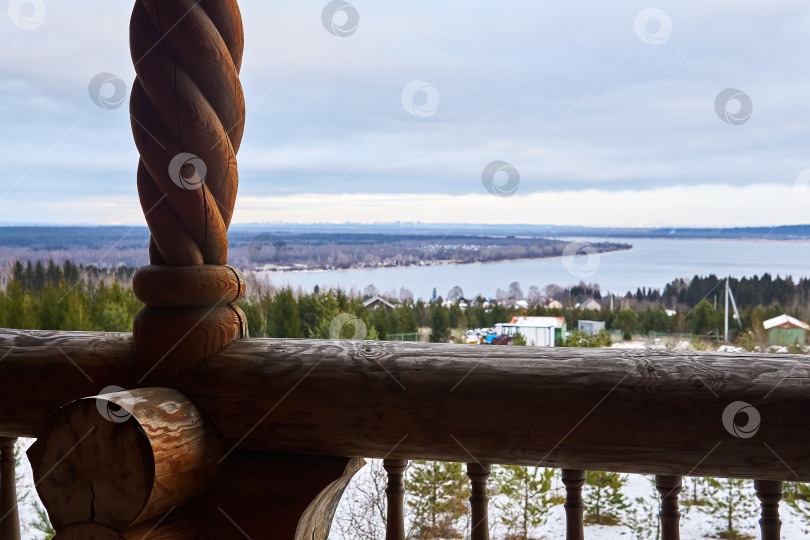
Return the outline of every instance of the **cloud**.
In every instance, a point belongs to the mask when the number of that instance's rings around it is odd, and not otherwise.
[[[646,44],[633,30],[637,14],[649,6],[635,1],[618,6],[594,1],[584,4],[497,3],[480,1],[386,3],[354,2],[361,18],[357,31],[345,39],[326,32],[320,19],[324,2],[271,3],[259,0],[241,0],[247,42],[242,75],[249,110],[240,156],[240,207],[255,199],[302,201],[316,193],[325,199],[381,193],[395,203],[401,194],[416,197],[432,208],[441,208],[443,201],[475,200],[481,195],[480,174],[486,164],[497,159],[512,163],[521,173],[523,193],[579,193],[582,200],[595,192],[621,206],[621,200],[651,201],[643,195],[668,190],[685,200],[709,185],[729,185],[734,192],[754,194],[759,186],[772,185],[788,193],[798,172],[806,168],[804,141],[809,109],[810,84],[800,75],[810,58],[810,40],[805,40],[810,8],[804,1],[790,0],[774,5],[726,0],[695,4],[664,2],[658,6],[672,21],[672,35],[661,45]],[[113,72],[130,85],[134,74],[128,50],[129,5],[90,0],[80,9],[50,1],[43,26],[25,31],[0,15],[0,141],[5,155],[0,181],[0,212],[17,212],[8,206],[29,200],[32,222],[51,219],[45,208],[34,204],[46,192],[66,204],[96,197],[114,202],[133,199],[136,159],[126,108],[102,110],[90,101],[86,86],[98,72]],[[401,90],[414,79],[432,83],[442,97],[436,113],[421,119],[408,114],[401,102]],[[717,94],[733,86],[751,96],[754,112],[744,125],[725,124],[713,110]],[[620,217],[606,205],[592,204],[588,218],[609,226]],[[693,219],[687,208],[664,206],[657,214],[673,224]],[[775,206],[746,216],[751,220],[782,220],[784,214]],[[502,204],[518,206],[523,199],[515,196]]]
[[[679,186],[640,190],[578,190],[520,193],[508,198],[500,198],[485,193],[465,195],[398,193],[323,194],[317,193],[271,196],[241,196],[234,215],[234,224],[279,222],[298,223],[381,223],[404,222],[440,223],[539,224],[632,227],[694,227],[769,226],[805,223],[810,205],[810,196],[805,189],[800,193],[792,186],[761,184],[739,187],[726,184],[705,184],[687,188]],[[142,225],[144,221],[136,197],[84,196],[68,200],[46,199],[9,201],[9,210],[2,215],[5,223],[30,221],[31,214],[43,216],[36,222],[53,224],[88,223]]]

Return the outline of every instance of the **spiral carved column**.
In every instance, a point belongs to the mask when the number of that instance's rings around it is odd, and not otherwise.
[[[236,0],[136,0],[130,27],[130,46],[137,77],[133,85],[130,104],[133,136],[140,155],[137,178],[139,197],[151,233],[150,252],[151,265],[138,270],[133,283],[134,292],[146,305],[135,318],[134,331],[136,355],[151,377],[158,379],[169,377],[197,365],[234,340],[246,335],[246,317],[234,303],[244,292],[244,282],[238,270],[227,265],[227,235],[237,192],[238,178],[236,156],[244,130],[245,106],[239,75],[244,43],[241,15]]]

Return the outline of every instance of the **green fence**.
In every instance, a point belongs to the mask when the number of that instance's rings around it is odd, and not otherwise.
[[[393,333],[389,335],[389,341],[409,341],[416,342],[420,341],[420,333]]]

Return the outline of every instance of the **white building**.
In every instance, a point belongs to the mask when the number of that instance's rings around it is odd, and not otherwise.
[[[589,336],[597,335],[600,331],[605,329],[605,321],[578,320],[578,330],[584,332]]]
[[[501,335],[513,336],[519,333],[525,338],[527,345],[534,346],[539,346],[554,347],[556,342],[565,338],[566,326],[565,319],[561,317],[523,316],[516,316],[508,323],[499,323],[495,325],[496,331]]]

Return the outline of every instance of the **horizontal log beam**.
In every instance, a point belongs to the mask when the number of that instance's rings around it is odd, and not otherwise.
[[[196,368],[172,380],[171,385],[186,394],[206,412],[232,448],[306,454],[491,463],[538,464],[554,467],[682,476],[708,476],[810,481],[810,357],[806,356],[637,350],[470,346],[435,344],[263,339],[239,340]],[[99,380],[137,379],[127,335],[50,333],[13,338],[16,331],[1,331],[0,340],[0,380],[0,434],[31,436],[59,403],[99,392],[68,388],[74,383],[88,387],[87,381],[54,346],[73,351],[75,364]],[[18,386],[36,388],[37,399]]]
[[[137,383],[135,358],[131,334],[118,333],[37,331],[0,329],[0,436],[23,437],[36,437],[43,425],[59,407],[73,400],[97,394],[106,387],[134,388]]]
[[[647,350],[513,347],[388,342],[250,339],[238,341],[195,369],[176,378],[172,383],[206,410],[224,437],[243,449],[385,458],[538,465],[562,468],[680,476],[688,475],[810,481],[810,356],[769,355]],[[733,415],[740,403],[753,405],[757,430],[752,436],[745,413]]]

